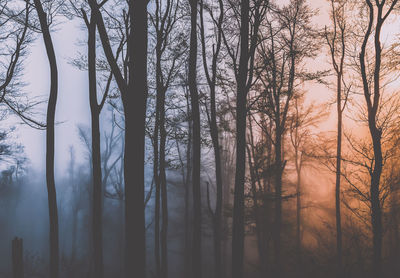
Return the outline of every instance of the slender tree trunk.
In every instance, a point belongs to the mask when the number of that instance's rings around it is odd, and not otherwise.
[[[58,88],[58,73],[55,53],[47,21],[47,16],[44,11],[40,0],[34,0],[34,2],[38,15],[50,67],[51,82],[50,87],[50,93],[47,110],[46,144],[46,177],[48,196],[48,200],[50,229],[49,233],[50,237],[50,278],[58,278],[59,274],[59,235],[58,216],[56,192],[54,172],[54,140],[55,116]]]
[[[301,160],[302,159],[300,156],[300,163],[299,161],[298,149],[294,152],[296,152],[295,156],[296,162],[295,164],[297,177],[296,190],[296,241],[297,257],[298,269],[301,270],[302,256],[302,252],[301,233],[301,197],[302,192],[301,189],[301,164],[300,166]]]
[[[360,68],[362,77],[364,96],[366,101],[368,120],[368,125],[372,141],[374,154],[374,164],[371,173],[370,197],[371,209],[371,215],[373,242],[372,274],[374,278],[382,277],[382,241],[383,237],[382,214],[380,191],[380,182],[383,166],[382,143],[382,131],[377,122],[377,117],[381,99],[380,90],[380,78],[382,51],[380,40],[381,29],[387,17],[391,12],[398,1],[396,0],[391,3],[389,9],[383,15],[384,3],[377,4],[377,17],[374,21],[374,12],[375,8],[370,0],[365,0],[369,10],[369,21],[361,48],[360,57]],[[370,86],[367,73],[365,60],[367,44],[373,29],[374,29],[374,45],[375,57],[373,73],[373,88]],[[372,27],[374,22],[376,22],[375,28]]]
[[[274,245],[274,254],[276,275],[278,278],[281,273],[281,238],[282,216],[282,174],[283,170],[282,155],[282,139],[280,123],[276,125],[275,150],[275,222]]]
[[[153,157],[154,155],[153,164],[153,174],[155,182],[155,189],[156,187],[155,196],[155,229],[154,234],[155,238],[154,249],[155,255],[156,273],[156,277],[161,277],[160,251],[160,195],[161,189],[160,191],[159,160],[159,129],[160,99],[159,92],[157,91],[156,107],[156,111],[153,144]]]
[[[220,152],[219,135],[216,117],[216,100],[215,83],[210,87],[211,105],[211,113],[210,130],[214,152],[215,164],[216,185],[217,191],[215,212],[213,221],[214,243],[215,269],[215,277],[218,278],[222,277],[221,252],[221,239],[222,241],[221,233],[222,211],[222,201],[223,196],[222,187],[223,186],[222,181],[221,156]],[[216,74],[215,70],[213,74],[214,75]]]
[[[232,239],[232,278],[242,278],[244,274],[243,260],[244,258],[244,193],[245,166],[246,153],[245,155],[246,141],[247,91],[246,87],[248,71],[248,63],[249,25],[249,0],[241,0],[240,29],[240,52],[239,69],[237,81],[236,112],[236,169],[235,176],[234,199],[233,216]]]
[[[372,216],[371,214],[373,237],[373,273],[374,277],[382,277],[382,242],[383,236],[382,215],[382,211],[380,201],[380,194],[379,190],[380,184],[380,178],[382,171],[382,167],[383,159],[382,161],[381,138],[381,134],[379,130],[370,126],[371,134],[373,142],[374,151],[375,163],[371,178],[371,186],[370,190],[371,194],[371,206]]]
[[[166,159],[165,151],[166,139],[167,138],[165,127],[165,101],[167,88],[164,85],[162,80],[163,76],[161,63],[162,63],[162,42],[163,37],[162,33],[164,29],[157,31],[156,60],[156,73],[157,107],[157,111],[156,113],[159,118],[156,119],[156,123],[158,123],[157,130],[160,134],[159,157],[158,161],[159,165],[158,169],[159,171],[157,180],[158,182],[159,191],[161,191],[161,206],[162,217],[161,238],[157,240],[161,242],[161,265],[160,269],[161,277],[164,278],[168,277],[167,242],[168,220],[167,190],[165,158]],[[161,237],[159,233],[157,237]],[[160,202],[158,198],[158,204]]]
[[[258,201],[258,193],[256,184],[257,184],[256,170],[251,160],[252,156],[252,152],[249,145],[246,146],[247,152],[249,169],[250,171],[251,185],[253,204],[253,208],[256,227],[257,245],[258,252],[260,264],[260,268],[262,272],[262,275],[266,275],[266,259],[264,245],[264,237],[262,225],[263,224],[263,220],[261,216]],[[253,158],[254,160],[254,155]]]
[[[193,126],[193,133],[192,174],[193,196],[193,225],[192,250],[192,273],[194,278],[200,278],[202,274],[201,237],[201,202],[200,179],[201,148],[200,133],[200,121],[199,100],[197,88],[197,77],[196,79],[197,66],[197,0],[189,0],[191,11],[191,26],[190,41],[189,64],[188,79],[190,95]]]
[[[167,259],[168,255],[167,244],[168,222],[168,199],[167,192],[166,169],[166,156],[165,152],[166,144],[166,138],[167,136],[165,126],[165,104],[166,90],[159,81],[157,91],[157,96],[160,100],[159,114],[160,118],[159,120],[160,136],[160,147],[159,170],[159,180],[161,191],[162,220],[161,235],[161,277],[165,278],[168,277],[168,261]],[[161,69],[161,63],[158,68],[159,74],[162,74]],[[161,62],[161,58],[160,56],[159,62]]]
[[[222,0],[218,0],[220,12],[217,25],[216,47],[213,47],[211,70],[211,74],[210,75],[207,63],[207,58],[204,21],[203,16],[204,4],[202,0],[200,3],[200,25],[203,65],[210,92],[210,113],[211,115],[209,119],[210,131],[214,153],[215,172],[217,193],[216,200],[215,211],[213,215],[213,233],[215,265],[215,277],[220,278],[224,275],[222,274],[221,251],[221,241],[222,239],[221,232],[223,191],[221,162],[221,157],[219,139],[219,134],[216,113],[216,88],[217,66],[222,40],[222,31],[223,17],[224,13]]]
[[[167,184],[166,176],[165,153],[166,138],[165,121],[165,91],[163,97],[162,110],[160,114],[160,125],[161,129],[160,144],[160,177],[162,209],[162,217],[161,240],[161,272],[163,278],[168,278],[168,250],[167,246],[168,232],[168,207]]]
[[[92,146],[93,188],[93,227],[92,231],[93,249],[93,267],[94,265],[93,273],[94,277],[103,278],[103,255],[102,232],[102,178],[101,161],[100,138],[100,125],[99,121],[100,111],[97,101],[96,59],[96,24],[93,10],[88,26],[88,63],[89,85],[89,99],[91,112]]]
[[[340,196],[341,190],[341,159],[342,137],[342,106],[341,96],[342,87],[341,89],[342,79],[341,72],[337,77],[337,114],[338,118],[337,121],[337,143],[336,166],[336,178],[335,195],[336,217],[336,237],[337,259],[337,264],[338,274],[337,272],[338,277],[342,277],[342,240],[341,217],[341,206],[340,208],[341,202]]]
[[[187,162],[186,169],[185,194],[185,248],[184,255],[185,253],[184,266],[184,271],[185,277],[191,277],[192,270],[191,249],[191,236],[192,232],[191,229],[190,194],[190,189],[189,185],[190,185],[192,169],[191,164],[192,158],[191,160],[192,146],[192,121],[190,117],[188,120],[188,139],[186,151],[186,158]],[[189,116],[191,113],[189,100],[190,96],[188,94],[187,99],[187,115]]]
[[[126,248],[125,258],[126,278],[139,277],[146,278],[146,248],[145,225],[145,206],[144,199],[145,179],[144,175],[145,145],[145,126],[147,90],[147,0],[131,0],[129,12],[130,22],[130,33],[128,39],[128,54],[129,80],[126,94],[123,95],[123,101],[125,120],[125,141],[124,164],[125,194],[125,226]]]

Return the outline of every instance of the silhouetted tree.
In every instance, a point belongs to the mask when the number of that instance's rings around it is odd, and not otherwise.
[[[137,276],[146,277],[145,261],[146,263],[145,232],[144,171],[145,133],[146,102],[147,93],[147,0],[132,0],[128,2],[129,7],[128,18],[127,54],[126,59],[128,74],[124,76],[113,53],[109,38],[100,9],[107,1],[103,1],[99,5],[95,0],[90,0],[89,4],[96,18],[97,26],[104,52],[121,94],[124,111],[125,128],[124,161],[125,203],[125,231],[126,242],[125,265],[125,277]]]
[[[155,209],[155,249],[156,271],[157,277],[168,277],[167,244],[168,219],[166,166],[166,143],[167,139],[166,122],[166,95],[172,84],[176,79],[180,63],[180,59],[183,53],[186,49],[185,44],[181,37],[180,31],[176,28],[179,16],[179,1],[169,0],[165,2],[157,0],[154,12],[149,14],[154,29],[155,49],[155,74],[156,96],[156,107],[153,140],[153,172],[156,190]],[[160,238],[160,196],[161,200],[162,224]],[[161,253],[160,250],[160,239],[161,241]]]
[[[363,91],[367,107],[368,121],[368,125],[373,145],[374,157],[374,165],[371,171],[370,198],[371,208],[371,217],[373,237],[373,256],[372,260],[373,266],[373,277],[380,277],[382,274],[382,239],[383,235],[382,216],[382,210],[380,200],[380,184],[383,165],[382,148],[382,130],[377,121],[377,114],[381,99],[381,76],[382,48],[380,40],[381,32],[384,23],[395,7],[398,1],[394,0],[387,3],[385,0],[377,1],[373,4],[370,0],[365,0],[367,7],[368,15],[367,28],[365,31],[359,56],[361,76],[362,77]],[[374,53],[373,78],[373,82],[369,82],[369,73],[367,72],[366,57],[367,46],[371,36],[373,36],[374,44]]]
[[[289,110],[292,105],[292,101],[300,84],[307,80],[317,79],[321,73],[310,73],[299,65],[304,59],[315,56],[318,45],[316,39],[316,31],[312,28],[310,20],[315,13],[307,4],[305,0],[293,0],[282,8],[274,7],[266,18],[264,29],[264,38],[259,48],[257,60],[257,80],[261,87],[259,89],[261,94],[266,100],[265,107],[260,106],[261,110],[272,119],[274,134],[268,135],[273,138],[274,152],[274,171],[275,177],[274,182],[275,190],[274,194],[275,204],[274,210],[275,216],[273,231],[275,270],[278,277],[282,269],[281,260],[282,200],[287,197],[283,196],[282,179],[286,163],[283,145]]]
[[[192,150],[192,176],[193,212],[193,232],[191,249],[192,247],[192,276],[196,278],[202,277],[201,236],[201,225],[202,221],[201,210],[200,172],[201,154],[200,122],[199,98],[197,88],[197,30],[198,0],[189,0],[190,8],[190,42],[188,66],[188,83],[190,95],[191,106],[192,134],[193,141]]]
[[[40,26],[49,62],[50,70],[50,93],[47,110],[46,133],[46,177],[48,196],[48,200],[50,228],[49,237],[50,235],[50,256],[50,277],[55,278],[59,277],[59,241],[57,200],[56,193],[54,173],[54,133],[55,117],[58,88],[58,72],[56,58],[53,44],[49,28],[48,16],[44,10],[40,0],[34,0],[35,7],[39,18]]]
[[[341,216],[341,207],[340,203],[341,189],[341,166],[342,144],[342,139],[343,113],[347,103],[349,91],[347,88],[343,88],[344,82],[344,69],[346,54],[346,42],[348,30],[347,26],[346,17],[347,1],[335,1],[331,0],[330,2],[331,8],[330,15],[333,27],[329,30],[325,27],[324,37],[329,48],[329,52],[331,57],[331,63],[336,76],[336,96],[337,118],[337,136],[336,159],[336,172],[335,195],[336,219],[336,237],[337,259],[337,273],[338,277],[342,277],[342,239]]]
[[[222,0],[218,0],[218,6],[219,12],[218,19],[216,19],[213,10],[202,0],[200,4],[200,30],[201,44],[203,67],[210,93],[210,112],[208,116],[210,129],[210,133],[213,147],[215,164],[216,196],[216,200],[215,209],[212,213],[214,240],[215,272],[215,277],[223,277],[221,258],[221,244],[222,238],[221,234],[223,190],[221,154],[219,138],[219,129],[217,121],[216,96],[217,84],[217,63],[221,60],[220,56],[220,52],[222,44],[222,29],[224,10],[224,5]],[[206,51],[206,47],[210,44],[206,40],[205,36],[204,9],[208,10],[212,19],[213,26],[216,30],[213,36],[211,58],[211,68],[209,68],[208,56],[210,53]]]

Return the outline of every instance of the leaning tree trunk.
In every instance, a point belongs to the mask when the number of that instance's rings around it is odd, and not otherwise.
[[[38,15],[50,67],[51,82],[50,87],[50,93],[47,110],[46,141],[46,177],[48,196],[48,200],[50,229],[49,233],[50,237],[50,278],[56,278],[59,276],[59,236],[58,215],[55,183],[54,170],[54,144],[55,115],[58,89],[58,73],[55,53],[47,21],[47,16],[44,11],[40,0],[34,0],[34,2]]]

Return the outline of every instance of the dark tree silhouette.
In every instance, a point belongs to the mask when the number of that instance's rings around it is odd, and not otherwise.
[[[222,0],[218,0],[219,10],[219,14],[218,18],[214,24],[216,31],[215,38],[213,42],[213,47],[211,55],[211,68],[209,68],[209,64],[207,56],[209,54],[206,50],[207,43],[205,37],[204,6],[207,4],[202,0],[200,4],[200,29],[201,45],[203,66],[207,82],[210,92],[210,112],[208,116],[209,120],[210,132],[214,152],[215,168],[215,175],[217,192],[215,210],[212,214],[214,241],[215,271],[215,277],[222,277],[223,275],[222,271],[221,252],[222,234],[221,236],[222,214],[223,188],[221,154],[219,139],[219,128],[217,122],[216,95],[217,86],[217,64],[220,60],[220,53],[222,42],[222,29],[224,10],[224,5]],[[210,17],[214,19],[215,17],[212,10],[209,8]]]
[[[90,20],[87,16],[83,9],[82,11],[84,17],[86,26],[88,30],[88,40],[87,44],[88,50],[88,66],[89,88],[89,98],[91,114],[91,127],[92,131],[91,138],[92,177],[93,187],[93,214],[92,235],[93,259],[93,273],[94,277],[103,278],[103,241],[102,212],[102,178],[100,140],[100,127],[99,118],[101,109],[97,102],[96,62],[96,23],[94,13],[92,9]]]
[[[179,2],[173,0],[161,1],[157,0],[154,13],[149,14],[154,29],[155,43],[155,68],[156,104],[155,119],[153,137],[153,173],[156,191],[155,202],[155,249],[156,273],[157,277],[168,277],[168,255],[167,244],[168,222],[167,188],[166,169],[166,145],[167,141],[166,118],[166,95],[176,77],[179,66],[179,59],[186,47],[180,49],[180,45],[184,45],[184,42],[179,39],[180,32],[175,29],[179,15]],[[160,235],[160,200],[162,217],[161,236]]]
[[[48,19],[40,0],[34,0],[35,7],[39,18],[40,26],[42,33],[49,62],[50,70],[50,93],[47,110],[46,133],[46,180],[47,184],[50,230],[49,234],[50,236],[50,278],[56,278],[59,276],[59,232],[57,202],[54,172],[54,139],[55,117],[56,106],[58,90],[58,72],[56,58],[52,40],[50,33]]]
[[[344,82],[344,66],[346,55],[346,43],[347,29],[345,9],[346,9],[346,1],[335,1],[331,0],[331,17],[333,28],[329,32],[325,26],[324,36],[330,52],[332,66],[336,75],[336,97],[337,119],[337,136],[336,159],[336,171],[335,194],[336,220],[336,237],[337,259],[337,273],[338,277],[342,277],[342,239],[341,216],[341,203],[340,199],[341,195],[341,167],[342,145],[342,139],[343,113],[346,106],[349,92],[349,89],[343,88]]]
[[[236,111],[236,168],[235,175],[234,198],[233,220],[232,235],[232,277],[237,278],[243,278],[244,241],[244,190],[245,168],[246,124],[247,96],[248,90],[247,86],[248,72],[249,46],[249,9],[250,11],[249,0],[242,0],[240,4],[240,56],[237,80]]]
[[[115,57],[111,46],[109,38],[100,9],[108,1],[104,1],[99,4],[95,0],[90,0],[89,4],[96,18],[97,26],[105,55],[110,66],[118,87],[120,91],[124,110],[125,128],[124,161],[125,205],[125,235],[126,239],[125,266],[125,277],[131,277],[136,275],[142,277],[146,277],[146,258],[145,235],[144,164],[145,138],[145,125],[147,90],[147,6],[148,2],[145,0],[132,0],[128,2],[129,6],[128,20],[129,24],[127,43],[127,61],[128,76],[123,75]]]
[[[377,114],[381,99],[381,76],[382,48],[380,40],[381,32],[383,26],[386,20],[393,10],[399,1],[395,0],[385,4],[386,0],[376,1],[374,5],[370,0],[364,0],[368,7],[368,24],[364,34],[361,49],[359,56],[360,66],[363,88],[364,97],[366,102],[368,118],[368,125],[373,145],[374,157],[374,166],[371,170],[370,198],[371,208],[371,217],[373,237],[373,256],[372,260],[373,272],[373,277],[380,277],[382,274],[382,241],[383,235],[382,212],[380,197],[380,183],[383,166],[382,145],[382,130],[377,122]],[[366,55],[367,45],[371,35],[373,36],[374,44],[374,53],[375,59],[373,67],[373,81],[371,85],[366,66]],[[386,12],[384,9],[387,7]]]
[[[197,30],[198,0],[189,0],[190,8],[190,44],[188,66],[188,81],[191,105],[192,133],[193,142],[192,149],[192,178],[193,210],[193,220],[192,251],[192,276],[196,278],[202,277],[201,238],[201,225],[202,221],[201,217],[201,202],[200,179],[201,148],[200,119],[199,98],[197,88]]]

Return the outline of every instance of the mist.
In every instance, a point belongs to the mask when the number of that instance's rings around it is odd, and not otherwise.
[[[399,191],[400,186],[399,123],[399,1],[295,0],[282,1],[246,0],[132,0],[8,1],[0,1],[0,226],[0,278],[133,278],[262,278],[342,277],[385,278],[398,277],[400,252]]]

